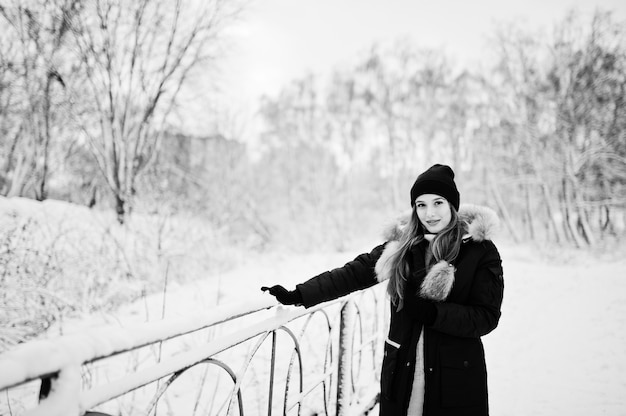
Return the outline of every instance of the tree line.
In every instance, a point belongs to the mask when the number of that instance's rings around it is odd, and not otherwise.
[[[380,211],[395,212],[408,205],[408,190],[417,172],[440,160],[455,167],[464,200],[494,206],[514,240],[542,239],[584,247],[606,238],[623,235],[626,203],[626,53],[623,24],[607,12],[597,12],[589,18],[571,12],[543,34],[516,24],[494,28],[489,49],[493,58],[480,69],[460,68],[441,51],[422,48],[404,39],[387,46],[374,45],[347,68],[333,70],[329,78],[309,73],[285,85],[277,95],[262,98],[259,111],[264,123],[253,149],[235,133],[223,131],[200,138],[179,134],[171,115],[180,108],[180,89],[193,84],[193,71],[212,63],[224,27],[239,11],[236,4],[222,0],[188,3],[184,1],[62,0],[13,1],[0,2],[0,17],[5,35],[0,41],[0,195],[39,199],[55,198],[114,210],[122,223],[135,206],[191,212],[208,218],[214,225],[263,244],[305,232],[310,245],[330,240],[339,249]]]
[[[318,145],[327,149],[349,170],[359,166],[386,178],[381,197],[392,206],[407,206],[406,193],[415,174],[439,160],[455,165],[464,200],[488,204],[498,211],[509,233],[515,241],[539,239],[585,247],[609,237],[623,236],[626,204],[626,53],[623,24],[615,20],[610,13],[597,11],[591,18],[570,12],[546,34],[518,25],[504,25],[495,29],[489,46],[493,56],[492,62],[479,70],[458,69],[441,51],[423,49],[403,40],[385,48],[374,46],[354,67],[334,72],[329,80],[321,80],[312,75],[303,77],[263,104],[263,112],[270,127],[266,133],[268,146],[290,147]],[[296,171],[301,168],[295,162],[290,168]]]

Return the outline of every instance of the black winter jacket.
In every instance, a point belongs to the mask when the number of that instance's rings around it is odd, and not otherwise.
[[[406,416],[414,377],[417,344],[420,336],[424,336],[424,365],[425,383],[423,416],[488,416],[487,377],[484,353],[481,337],[494,329],[498,324],[503,296],[503,275],[500,256],[494,244],[488,239],[497,221],[494,211],[481,207],[464,205],[459,212],[460,219],[466,223],[468,234],[454,263],[454,282],[444,301],[436,302],[437,316],[433,325],[422,328],[421,323],[391,305],[391,318],[388,337],[386,341],[381,373],[380,416]],[[354,291],[372,286],[388,277],[377,262],[388,253],[395,241],[391,240],[375,248],[369,253],[361,255],[344,266],[321,274],[296,286],[302,295],[304,307],[308,307],[349,294]],[[424,241],[412,249],[411,281],[406,285],[412,293],[404,295],[406,300],[420,287],[426,276],[424,262],[428,242]]]

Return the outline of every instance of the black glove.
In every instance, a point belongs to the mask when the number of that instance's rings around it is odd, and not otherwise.
[[[276,285],[271,287],[261,287],[261,291],[268,291],[271,295],[275,296],[278,301],[279,302],[284,305],[302,305],[303,299],[301,293],[297,289],[290,291],[279,285]]]
[[[411,317],[411,318],[420,322],[427,326],[431,325],[435,322],[437,315],[437,309],[433,302],[422,298],[418,296],[412,296],[404,300],[403,311]]]

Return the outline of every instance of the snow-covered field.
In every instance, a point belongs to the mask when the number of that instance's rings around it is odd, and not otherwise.
[[[490,379],[490,400],[493,414],[498,416],[517,415],[570,415],[626,415],[626,261],[625,256],[594,256],[584,253],[569,253],[554,260],[538,260],[530,250],[508,246],[501,249],[505,271],[505,298],[500,326],[485,339]]]

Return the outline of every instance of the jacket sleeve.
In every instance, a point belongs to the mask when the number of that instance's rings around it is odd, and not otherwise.
[[[374,269],[376,262],[380,257],[384,248],[384,244],[376,247],[369,253],[365,253],[358,256],[353,260],[341,267],[320,274],[295,287],[302,294],[303,304],[307,308],[318,304],[344,296],[352,292],[370,287],[378,283]]]
[[[463,304],[444,302],[436,304],[437,316],[431,328],[453,336],[477,338],[487,334],[497,327],[501,313],[501,308],[504,287],[503,274],[500,255],[493,243],[489,242],[489,248],[478,263],[467,304]]]

